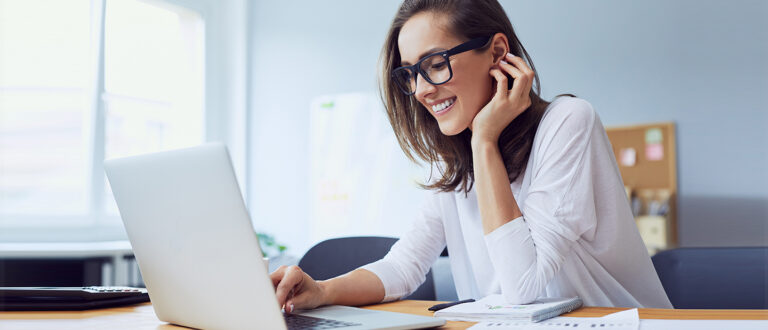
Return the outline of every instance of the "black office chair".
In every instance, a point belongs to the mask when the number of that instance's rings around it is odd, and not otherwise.
[[[682,309],[768,309],[768,247],[746,247],[744,248],[681,248],[661,252],[653,256],[652,260],[664,288],[673,306]]]
[[[306,252],[299,262],[298,266],[315,280],[325,280],[346,273],[359,267],[383,258],[389,251],[391,247],[398,239],[387,237],[345,237],[341,238],[329,239],[319,243]],[[413,293],[404,299],[425,300],[435,300],[435,290],[433,277],[430,269],[424,283]]]

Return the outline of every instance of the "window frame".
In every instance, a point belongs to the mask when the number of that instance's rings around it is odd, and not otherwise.
[[[204,77],[203,84],[204,142],[223,142],[228,145],[240,186],[243,194],[247,194],[247,142],[246,135],[247,119],[246,74],[247,70],[246,23],[245,16],[247,3],[243,0],[137,0],[161,7],[168,6],[190,10],[198,14],[204,22]],[[88,178],[86,184],[88,207],[85,215],[17,215],[0,217],[0,242],[126,240],[127,236],[118,215],[110,215],[105,210],[106,183],[103,165],[105,152],[105,128],[104,41],[106,5],[109,0],[91,0],[91,85],[87,90],[90,110],[87,144],[90,148]]]

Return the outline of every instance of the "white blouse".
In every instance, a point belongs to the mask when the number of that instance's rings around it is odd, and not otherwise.
[[[672,308],[653,266],[633,219],[611,145],[599,118],[589,103],[579,98],[559,97],[549,106],[538,128],[526,168],[510,186],[523,215],[484,236],[475,190],[471,190],[465,198],[464,192],[437,192],[430,194],[423,204],[421,216],[383,259],[361,267],[375,273],[382,281],[386,294],[384,302],[405,297],[416,290],[443,249],[447,246],[454,280],[459,299],[479,298],[500,292],[511,303],[528,303],[539,297],[564,297],[579,296],[587,306]]]

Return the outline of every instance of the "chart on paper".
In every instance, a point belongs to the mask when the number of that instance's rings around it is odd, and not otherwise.
[[[486,322],[480,323],[470,328],[476,330],[480,329],[503,330],[533,330],[556,329],[590,329],[613,330],[638,330],[640,322],[637,308],[615,313],[599,318],[556,317],[551,319],[539,322],[514,321],[498,322]]]

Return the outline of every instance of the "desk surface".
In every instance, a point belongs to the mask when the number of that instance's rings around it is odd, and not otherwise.
[[[0,323],[3,329],[36,329],[41,328],[74,329],[175,329],[181,328],[159,321],[155,315],[150,303],[138,305],[87,311],[63,312],[0,312]],[[679,310],[657,309],[639,309],[640,317],[644,319],[708,319],[731,320],[768,320],[768,310]],[[437,302],[429,301],[406,300],[402,301],[363,307],[371,309],[431,316],[432,312],[427,311],[427,308]],[[563,315],[577,317],[598,317],[622,310],[625,308],[595,307],[585,307],[576,311]],[[463,329],[475,324],[470,322],[456,322],[450,321],[443,329]]]

